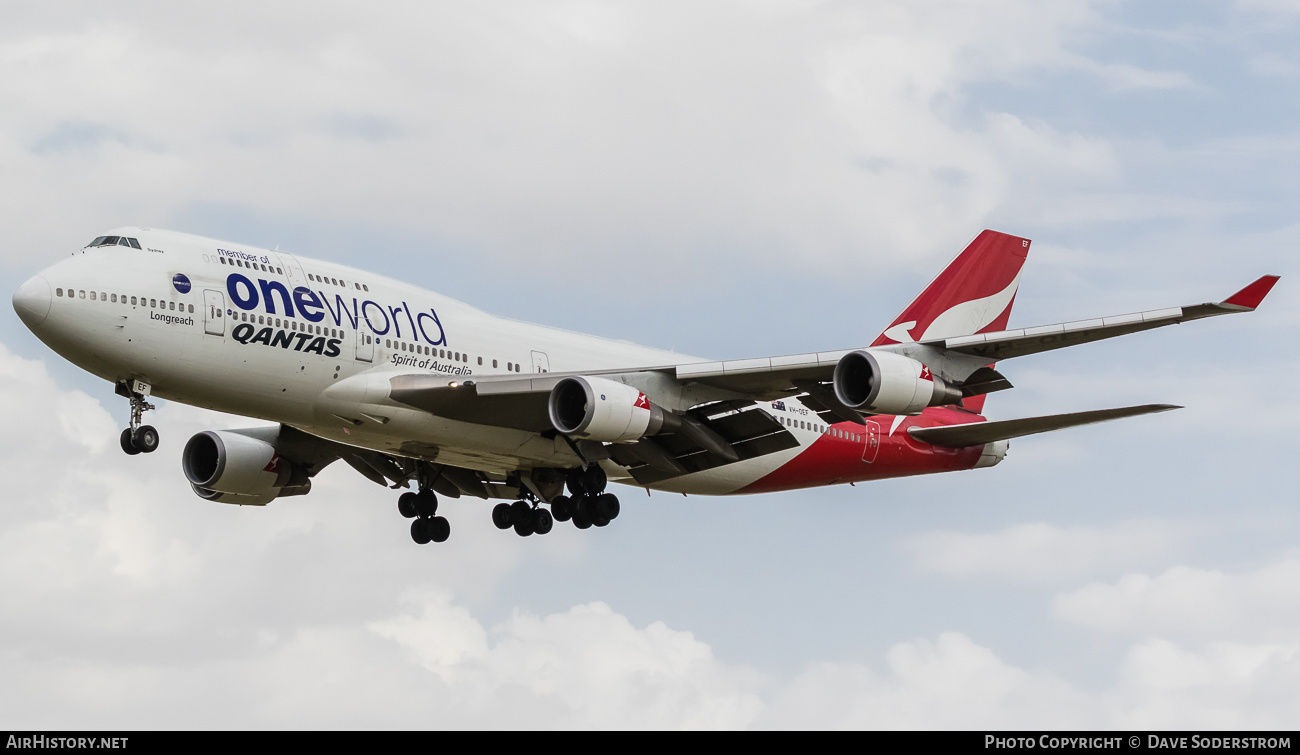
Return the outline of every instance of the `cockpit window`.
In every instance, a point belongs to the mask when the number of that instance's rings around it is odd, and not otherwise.
[[[87,246],[94,247],[118,245],[138,249],[143,249],[136,238],[112,236],[98,237]]]

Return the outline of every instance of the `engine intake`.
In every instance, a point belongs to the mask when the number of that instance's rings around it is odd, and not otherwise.
[[[837,364],[833,374],[833,387],[836,398],[848,407],[874,413],[898,415],[914,415],[929,406],[957,403],[962,397],[961,391],[931,373],[924,364],[908,357],[886,351],[857,350],[845,355]]]
[[[676,428],[679,423],[678,418],[649,401],[641,390],[604,378],[578,376],[564,378],[552,389],[548,401],[548,413],[553,427],[559,432],[576,437],[606,442],[633,442],[643,437]]]
[[[187,443],[182,455],[183,471],[197,494],[206,500],[247,505],[264,505],[279,496],[304,494],[310,491],[310,481],[305,472],[277,453],[275,446],[261,439],[242,434],[238,431],[204,431],[193,436]]]

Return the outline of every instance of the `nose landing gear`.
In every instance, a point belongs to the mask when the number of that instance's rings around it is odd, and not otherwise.
[[[141,453],[151,453],[156,450],[159,444],[159,434],[152,425],[142,425],[142,416],[145,411],[157,408],[146,400],[152,386],[142,381],[134,380],[129,382],[124,381],[117,384],[116,393],[130,399],[130,414],[129,427],[122,432],[120,439],[122,450],[129,455],[135,455]]]

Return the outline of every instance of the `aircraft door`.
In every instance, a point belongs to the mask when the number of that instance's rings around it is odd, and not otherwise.
[[[276,251],[275,253],[281,261],[290,290],[299,286],[308,286],[308,281],[301,266],[293,255],[283,252]]]
[[[225,320],[224,293],[214,290],[204,290],[205,333],[211,335],[224,336],[225,330],[224,324]]]
[[[879,450],[880,442],[880,430],[879,426],[876,422],[866,421],[864,429],[864,441],[863,461],[867,463],[871,463],[875,461]]]
[[[550,371],[548,355],[543,352],[537,351],[531,351],[532,361],[532,369],[533,373],[545,373]]]
[[[374,351],[374,336],[358,328],[356,332],[356,361],[372,362]]]

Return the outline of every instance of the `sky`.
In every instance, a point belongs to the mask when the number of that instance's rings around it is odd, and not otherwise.
[[[8,307],[0,316],[0,480],[0,728],[1293,728],[1300,717],[1300,528],[1290,454],[1300,414],[1295,393],[1300,177],[1300,3],[963,0],[674,2],[228,3],[206,8],[149,2],[29,4],[7,8],[0,42],[0,279],[8,291],[109,228],[131,224],[191,232],[370,269],[453,296],[493,313],[721,360],[864,346],[983,227],[1035,239],[1010,322],[1021,327],[1222,299],[1266,272],[1284,276],[1260,310],[1002,363],[1016,389],[989,397],[992,419],[1162,402],[1185,410],[1014,441],[995,469],[749,497],[709,498],[623,492],[623,514],[610,527],[523,538],[495,529],[481,500],[444,501],[453,536],[445,545],[414,546],[392,495],[338,463],[319,475],[311,494],[253,508],[206,503],[191,493],[178,465],[185,439],[198,431],[256,423],[167,402],[150,418],[163,439],[158,453],[126,458],[117,446],[127,403],[36,341]]]

